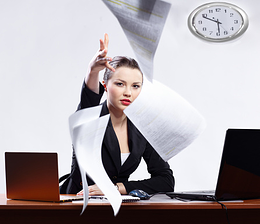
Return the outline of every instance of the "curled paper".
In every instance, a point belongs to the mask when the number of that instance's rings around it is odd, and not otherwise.
[[[178,94],[166,86],[155,80],[152,84],[149,80],[145,80],[143,88],[139,96],[133,103],[124,110],[124,112],[127,116],[139,130],[154,148],[161,157],[166,161],[176,155],[194,141],[206,127],[206,122],[202,116],[194,107]]]
[[[102,0],[106,5],[115,16],[120,24],[135,54],[141,68],[148,80],[152,82],[153,78],[153,61],[154,57],[164,26],[166,20],[171,6],[171,4],[163,1],[155,0],[112,0],[114,1],[106,0]]]
[[[104,194],[110,203],[113,208],[115,217],[116,216],[120,208],[122,201],[121,195],[115,187],[109,178],[103,166],[101,155],[102,142],[109,118],[109,115],[99,117],[101,106],[98,107],[90,108],[79,111],[72,115],[69,120],[71,134],[76,156],[80,169],[83,184],[84,198],[84,203],[82,211],[82,214],[87,206],[88,200],[88,184],[86,178],[86,174],[93,180]]]

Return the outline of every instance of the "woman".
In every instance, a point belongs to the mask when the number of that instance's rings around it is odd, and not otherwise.
[[[78,110],[99,105],[102,96],[105,90],[107,94],[107,99],[103,104],[100,117],[109,113],[110,117],[103,141],[102,146],[102,161],[105,169],[112,182],[116,185],[121,194],[126,194],[135,189],[139,189],[151,194],[162,192],[174,191],[174,178],[167,162],[163,161],[161,158],[148,142],[126,116],[123,111],[128,106],[135,100],[141,91],[143,80],[143,75],[136,61],[126,57],[116,57],[113,59],[107,57],[108,45],[108,35],[105,33],[104,41],[100,39],[100,49],[89,65],[89,69],[82,88],[81,99]],[[81,177],[74,151],[73,150],[72,167],[71,174],[65,183],[61,188],[61,193],[75,193],[82,194]],[[150,179],[138,181],[129,181],[128,178],[137,168],[142,158],[146,161],[148,171],[151,175]],[[88,177],[89,191],[90,196],[103,194],[95,183]],[[99,81],[99,72],[105,68],[103,86]]]

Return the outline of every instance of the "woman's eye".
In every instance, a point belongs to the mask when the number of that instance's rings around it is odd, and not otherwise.
[[[116,83],[117,86],[123,86],[123,83]]]
[[[140,85],[135,85],[132,87],[136,88],[140,88]]]

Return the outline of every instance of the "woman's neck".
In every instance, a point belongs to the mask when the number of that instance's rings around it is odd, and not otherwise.
[[[116,114],[110,111],[110,115],[112,123],[114,127],[118,127],[119,128],[125,125],[127,121],[127,118],[125,114],[123,112],[122,114],[116,113]]]
[[[110,115],[111,120],[114,127],[118,127],[119,128],[125,125],[127,121],[127,118],[123,111],[114,110],[114,108],[110,108],[108,107]]]

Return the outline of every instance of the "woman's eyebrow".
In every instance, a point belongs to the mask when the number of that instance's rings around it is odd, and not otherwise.
[[[126,81],[119,79],[114,80],[117,81],[118,81],[126,83]]]
[[[126,81],[121,79],[117,79],[114,81],[119,81],[125,83],[126,83]],[[138,82],[133,82],[133,84],[141,84],[143,82],[136,81]]]

